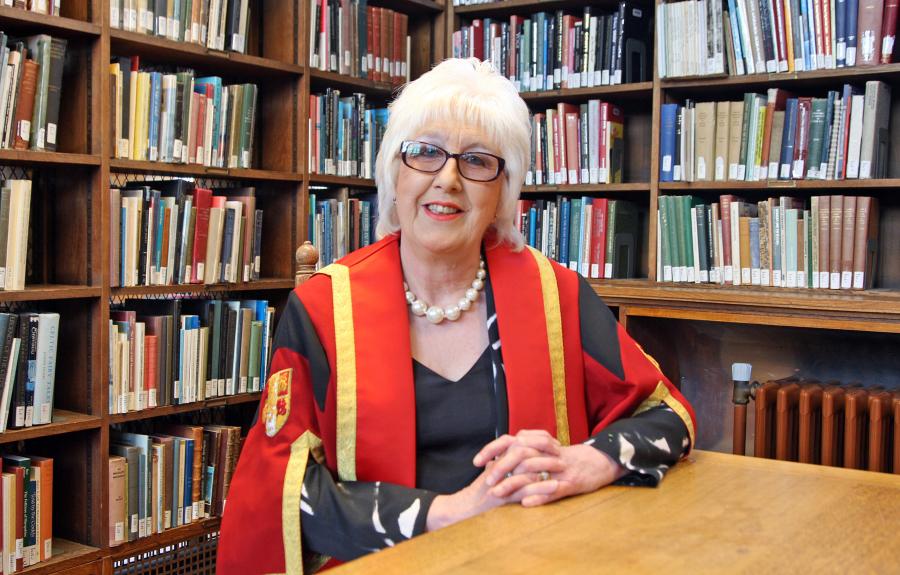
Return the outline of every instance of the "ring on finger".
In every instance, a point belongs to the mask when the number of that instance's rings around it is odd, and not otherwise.
[[[538,475],[540,481],[545,481],[549,480],[550,476],[550,473],[546,471],[540,471]]]

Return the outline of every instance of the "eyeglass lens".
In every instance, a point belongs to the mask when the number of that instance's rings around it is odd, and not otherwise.
[[[499,175],[500,167],[500,159],[490,154],[477,152],[464,152],[457,157],[457,164],[460,174],[465,178],[476,181],[489,181],[494,179]],[[404,150],[404,161],[410,167],[417,170],[431,173],[439,171],[448,160],[448,152],[437,146],[421,142],[408,142]]]

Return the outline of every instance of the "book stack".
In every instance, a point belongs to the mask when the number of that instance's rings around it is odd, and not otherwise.
[[[714,0],[686,0],[688,1],[658,3],[656,20],[659,76],[665,78],[728,73],[734,75],[795,72],[892,63],[897,21],[898,3],[869,0],[728,0],[724,11],[722,2]]]
[[[273,331],[274,310],[266,300],[174,300],[165,304],[158,302],[131,302],[127,308],[112,310],[109,326],[109,411],[112,415],[167,405],[179,405],[219,397],[262,391],[270,358]]]
[[[0,433],[9,428],[20,428],[51,423],[52,417],[60,317],[58,313],[23,312],[18,314],[10,313],[0,313],[0,342],[2,349],[0,360],[0,383],[2,387],[0,401]]]
[[[165,38],[173,41],[193,43],[212,49],[246,53],[249,21],[249,0],[110,0],[110,27]]]
[[[841,92],[830,90],[824,98],[798,97],[780,88],[770,88],[766,94],[745,93],[743,101],[664,104],[661,111],[660,154],[660,182],[742,180],[751,181],[805,179],[832,180],[883,178],[888,176],[888,156],[891,98],[890,86],[880,81],[868,81],[864,90],[846,84]]]
[[[652,79],[649,13],[631,3],[622,1],[618,5],[618,9],[610,13],[601,13],[596,7],[586,6],[581,14],[539,12],[524,18],[518,15],[510,16],[508,22],[487,18],[474,20],[452,34],[453,57],[472,58],[491,61],[496,69],[511,80],[521,92],[588,87],[647,81]]]
[[[556,107],[531,115],[532,135],[531,160],[525,181],[525,185],[562,184],[605,184],[622,182],[624,161],[624,115],[618,106],[598,100],[591,100],[579,105],[559,102]]]
[[[310,0],[309,43],[309,64],[311,68],[398,85],[409,81],[410,37],[408,33],[408,15],[378,6],[367,6],[367,0]]]
[[[374,178],[375,160],[388,120],[387,108],[375,109],[367,107],[365,94],[357,93],[342,98],[339,90],[328,88],[324,94],[314,94],[310,96],[309,141],[309,168],[312,173],[364,178]]]
[[[233,283],[258,280],[261,261],[263,210],[257,208],[255,188],[236,188],[220,190],[218,194],[209,189],[198,187],[185,180],[131,181],[125,189],[114,188],[110,190],[110,264],[111,286],[126,286]]]
[[[526,243],[550,258],[588,278],[636,278],[641,239],[640,220],[637,207],[629,201],[585,197],[575,198],[559,196],[556,201],[540,200],[518,200],[516,216],[516,225],[526,239]]]
[[[0,134],[0,147],[9,149],[26,150],[56,151],[62,81],[68,40],[41,34],[13,41],[4,33],[0,31]]]
[[[52,558],[53,524],[53,458],[9,454],[2,457],[3,466],[0,484],[0,505],[2,509],[2,526],[0,540],[2,551],[2,573],[13,573]]]
[[[310,192],[309,205],[315,207],[309,216],[310,241],[318,248],[320,256],[317,264],[318,268],[324,267],[357,249],[375,242],[375,229],[378,217],[378,204],[376,194],[366,191],[343,188],[331,193],[336,197],[325,199],[318,199],[316,194]]]
[[[56,16],[60,15],[62,0],[1,0],[0,5],[7,7],[13,7],[23,9],[40,14],[44,14]]]
[[[112,433],[110,441],[109,476],[109,545],[114,546],[222,514],[231,479],[237,463],[241,444],[241,428],[236,426],[214,425],[199,426],[175,424],[156,424],[155,433],[148,435],[121,431]]]
[[[258,91],[255,84],[224,85],[220,76],[195,78],[193,70],[181,70],[170,73],[140,68],[139,56],[116,58],[110,65],[112,99],[110,136],[116,142],[115,157],[123,159],[196,164],[213,167],[250,168],[252,164]]]
[[[734,195],[721,195],[718,202],[707,204],[693,196],[659,196],[657,248],[658,276],[662,281],[825,289],[868,289],[873,287],[877,264],[879,221],[877,199],[864,196],[812,196],[808,208],[802,199],[787,197],[771,198],[757,202],[748,202]]]

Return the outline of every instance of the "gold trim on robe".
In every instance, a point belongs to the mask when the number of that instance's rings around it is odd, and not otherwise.
[[[322,441],[311,432],[307,430],[296,440],[291,444],[290,453],[282,488],[282,528],[285,563],[285,575],[303,575],[303,565],[301,526],[301,496],[305,472],[310,453],[316,449],[321,449]]]

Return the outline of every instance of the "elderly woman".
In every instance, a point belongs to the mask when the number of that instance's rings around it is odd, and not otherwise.
[[[406,87],[394,102],[376,165],[381,240],[324,269],[291,294],[279,326],[260,419],[249,432],[228,496],[218,553],[219,574],[299,573],[328,559],[349,560],[505,504],[539,505],[614,483],[655,485],[691,446],[695,429],[690,407],[581,277],[527,248],[513,223],[516,203],[530,155],[529,111],[511,83],[486,64],[471,60],[447,60]]]

